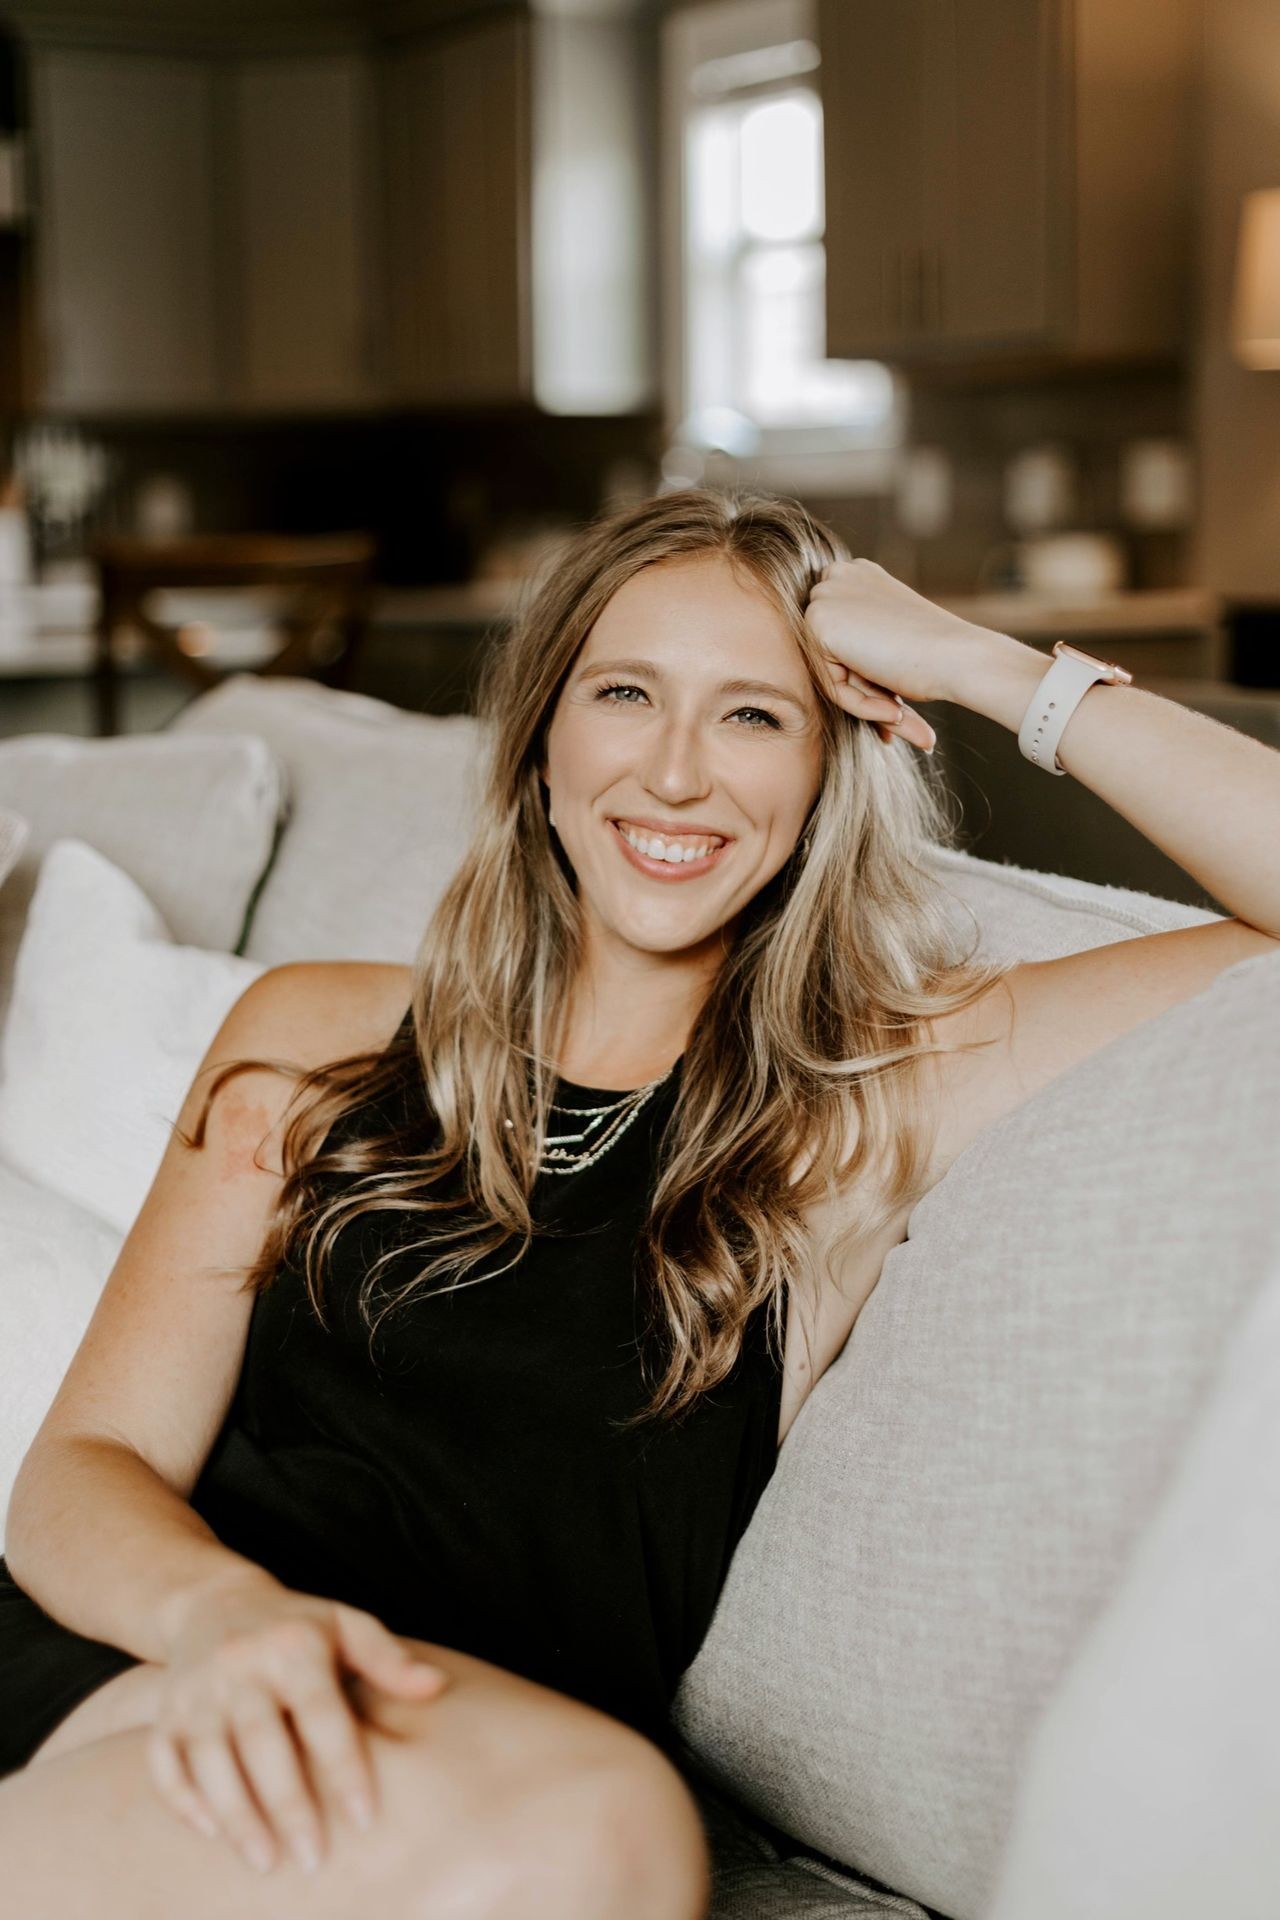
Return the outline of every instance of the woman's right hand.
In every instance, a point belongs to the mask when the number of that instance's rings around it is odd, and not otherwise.
[[[359,1675],[402,1699],[431,1700],[449,1683],[444,1670],[425,1662],[369,1612],[287,1588],[264,1573],[263,1579],[218,1586],[194,1597],[186,1608],[160,1675],[157,1715],[147,1750],[149,1773],[164,1802],[209,1838],[224,1833],[258,1871],[269,1872],[283,1843],[308,1870],[324,1858],[324,1797],[341,1806],[358,1826],[368,1827],[375,1812],[374,1776],[363,1726],[344,1687],[347,1674]]]

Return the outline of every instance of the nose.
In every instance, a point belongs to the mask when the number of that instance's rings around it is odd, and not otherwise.
[[[705,755],[696,722],[684,722],[673,716],[666,719],[650,738],[650,749],[641,775],[646,789],[669,805],[705,797],[711,788]]]

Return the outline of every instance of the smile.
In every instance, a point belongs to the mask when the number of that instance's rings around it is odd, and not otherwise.
[[[731,843],[714,835],[662,835],[635,827],[626,822],[611,820],[610,829],[623,854],[634,867],[653,878],[673,882],[700,877],[713,868]]]

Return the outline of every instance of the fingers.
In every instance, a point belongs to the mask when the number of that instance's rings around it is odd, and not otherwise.
[[[186,1764],[195,1784],[221,1831],[231,1840],[251,1867],[262,1873],[270,1872],[277,1862],[278,1850],[273,1833],[253,1798],[222,1723],[210,1723],[186,1740]]]
[[[854,717],[876,724],[882,740],[889,741],[899,736],[927,753],[933,753],[937,733],[922,716],[899,696],[869,681],[842,663],[834,663],[830,683],[831,698]]]
[[[240,1763],[262,1809],[274,1843],[289,1848],[304,1870],[315,1871],[324,1854],[324,1821],[294,1738],[282,1718],[279,1704],[264,1690],[240,1709],[232,1725]]]
[[[286,1695],[297,1733],[320,1787],[359,1829],[368,1829],[376,1814],[375,1775],[365,1736],[343,1692],[336,1683],[304,1684],[288,1690]]]
[[[148,1771],[161,1799],[187,1823],[207,1838],[217,1837],[219,1829],[191,1778],[179,1745],[175,1738],[158,1726],[151,1730],[146,1750]]]

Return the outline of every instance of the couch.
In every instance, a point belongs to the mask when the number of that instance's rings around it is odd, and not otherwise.
[[[850,1338],[795,1421],[674,1708],[713,1846],[716,1920],[841,1920],[854,1915],[948,1916],[948,1920],[1259,1920],[1280,1910],[1277,1604],[1280,1573],[1280,955],[1231,966],[1205,990],[1098,1051],[980,1134],[915,1210]],[[0,743],[0,959],[0,1509],[148,1183],[189,1078],[226,1007],[261,968],[300,957],[407,960],[463,846],[484,741],[473,717],[431,718],[309,683],[236,675],[190,703],[162,733],[90,743],[41,734]],[[950,909],[990,955],[1040,958],[1213,918],[1185,904],[939,849],[931,857]]]

